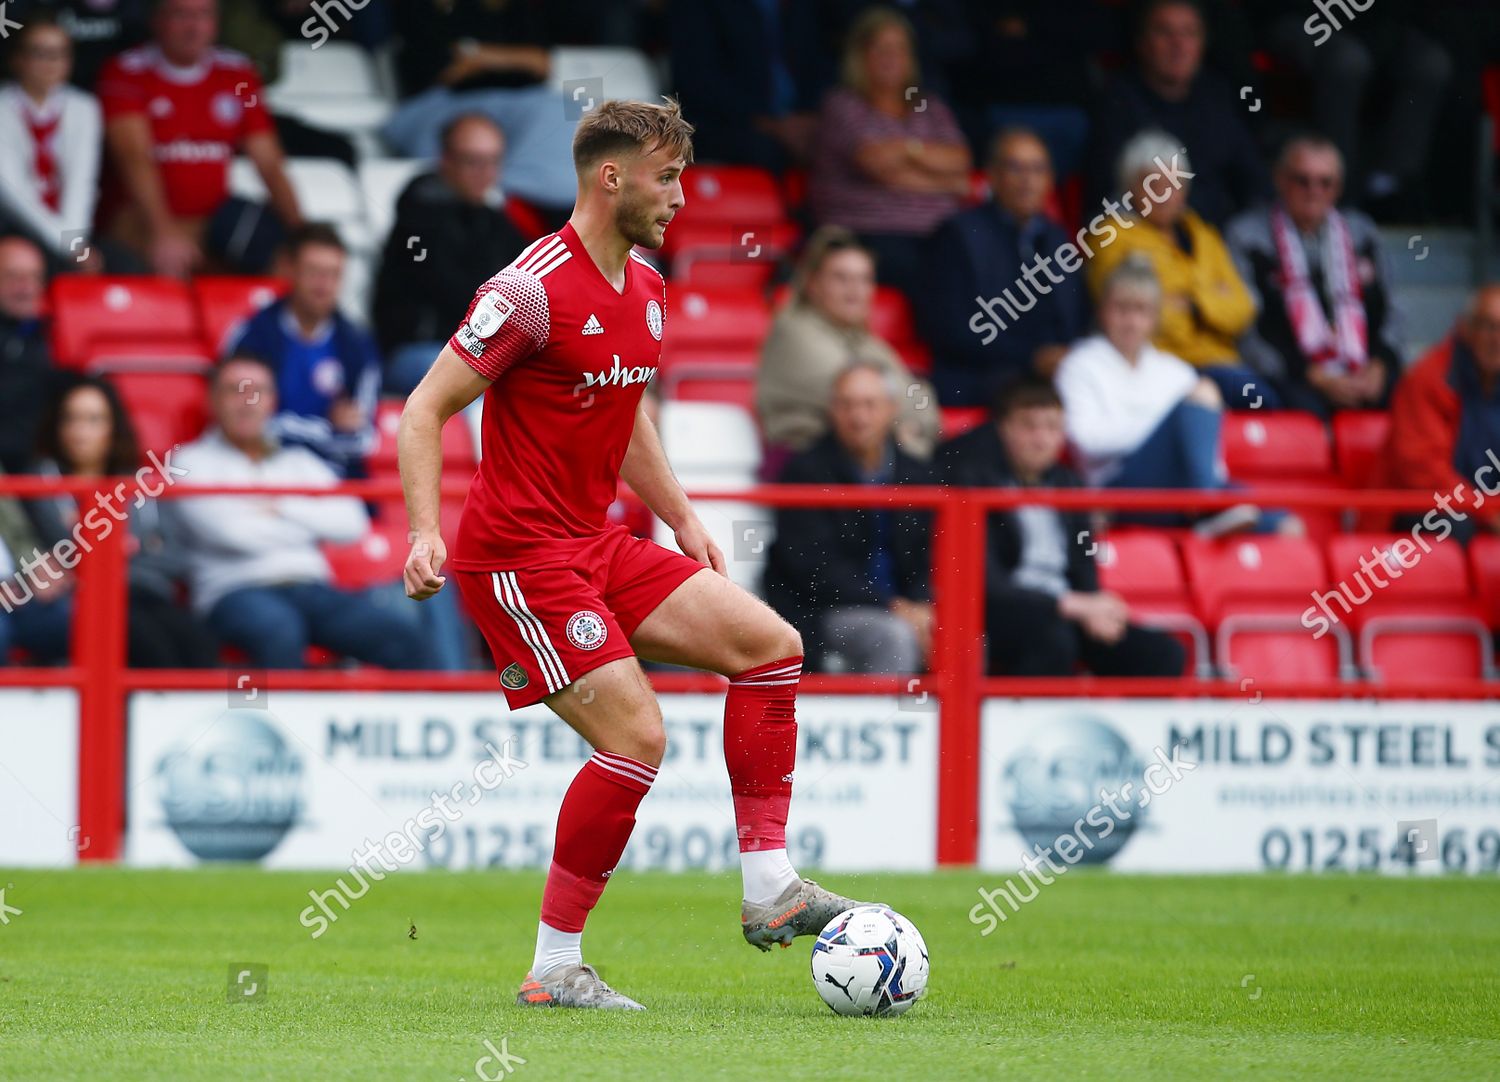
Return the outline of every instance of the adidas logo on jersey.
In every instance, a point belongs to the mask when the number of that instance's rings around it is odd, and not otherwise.
[[[604,328],[595,315],[591,313],[581,331],[582,335],[595,335],[604,333]]]

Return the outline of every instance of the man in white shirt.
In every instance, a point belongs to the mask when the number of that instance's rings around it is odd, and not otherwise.
[[[273,669],[301,669],[306,647],[312,644],[389,669],[421,666],[428,652],[415,624],[363,594],[337,589],[319,545],[324,542],[345,543],[360,539],[370,527],[364,507],[358,498],[343,496],[246,496],[205,497],[176,501],[176,517],[188,555],[193,603],[224,641],[245,651],[257,667]],[[216,423],[203,437],[179,451],[175,463],[187,471],[182,484],[303,485],[330,488],[339,482],[333,470],[309,449],[279,446],[266,429],[277,408],[276,381],[264,362],[234,357],[216,369],[210,390],[210,409]]]

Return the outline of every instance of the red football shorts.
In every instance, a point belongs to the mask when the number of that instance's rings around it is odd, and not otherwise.
[[[489,645],[508,703],[513,710],[538,702],[607,662],[635,655],[628,638],[651,612],[685,580],[706,566],[688,557],[632,535],[625,527],[616,525],[580,549],[570,545],[567,555],[548,556],[545,545],[539,545],[536,558],[523,567],[489,571],[452,571],[469,612]]]

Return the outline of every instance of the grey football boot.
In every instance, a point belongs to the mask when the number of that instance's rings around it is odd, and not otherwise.
[[[592,966],[584,964],[557,968],[542,979],[535,978],[529,971],[517,995],[516,1002],[518,1006],[610,1009],[627,1010],[646,1010],[643,1005],[609,987]]]
[[[776,942],[787,948],[796,936],[816,935],[838,914],[860,905],[877,903],[863,903],[834,894],[811,880],[804,878],[793,884],[777,899],[768,905],[742,904],[742,931],[747,942],[765,952]]]

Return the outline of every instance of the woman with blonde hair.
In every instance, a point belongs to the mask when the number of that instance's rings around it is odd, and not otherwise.
[[[757,375],[756,406],[767,448],[765,475],[773,479],[790,454],[808,448],[828,429],[827,409],[836,377],[853,359],[868,362],[891,374],[905,390],[897,433],[898,444],[915,458],[929,458],[936,440],[940,422],[938,403],[930,384],[913,376],[892,347],[868,329],[875,288],[875,259],[850,230],[826,225],[810,237],[797,267],[791,298],[779,309],[763,346]]]
[[[866,12],[852,25],[844,55],[842,85],[828,93],[820,111],[809,180],[809,196],[815,219],[851,228],[879,259],[882,280],[912,295],[919,282],[918,255],[919,242],[956,210],[969,189],[971,153],[948,106],[921,86],[912,25],[896,10],[881,7]]]

